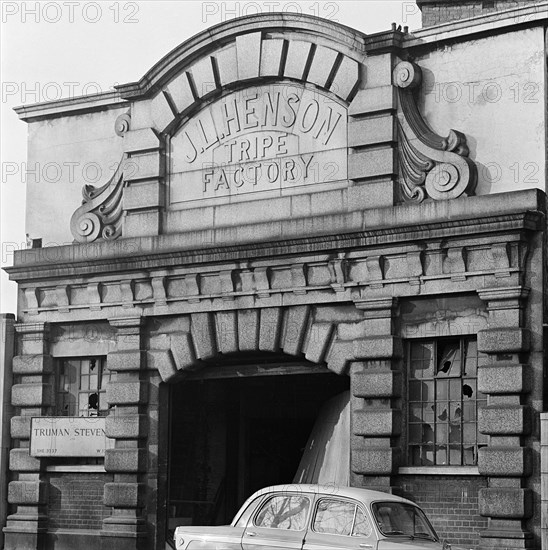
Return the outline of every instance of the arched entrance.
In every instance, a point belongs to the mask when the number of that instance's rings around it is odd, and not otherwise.
[[[167,467],[167,535],[175,526],[183,524],[206,525],[228,524],[248,496],[260,487],[293,482],[312,431],[324,404],[335,396],[349,389],[349,377],[336,375],[323,366],[280,354],[239,352],[210,361],[208,366],[169,385],[169,445]]]

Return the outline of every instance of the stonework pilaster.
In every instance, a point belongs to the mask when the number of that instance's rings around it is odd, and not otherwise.
[[[114,447],[105,451],[105,470],[113,475],[113,482],[105,484],[103,501],[106,506],[112,507],[112,515],[103,520],[102,541],[102,548],[138,549],[147,547],[147,537],[146,522],[143,513],[146,486],[143,481],[147,466],[147,449],[146,445],[147,425],[146,409],[148,400],[148,385],[146,377],[146,356],[143,343],[143,319],[139,317],[109,319],[110,324],[116,329],[117,349],[107,355],[107,369],[117,372],[116,381],[109,383],[106,391],[107,401],[112,408],[106,420],[106,435],[115,441]]]
[[[364,333],[372,336],[354,341],[354,361],[351,365],[351,469],[352,485],[382,490],[390,490],[393,475],[399,466],[399,446],[398,441],[401,431],[401,412],[396,402],[401,395],[401,366],[402,350],[401,339],[395,336],[395,317],[397,309],[397,300],[393,298],[361,300],[355,304],[364,313]]]
[[[35,549],[45,548],[45,537],[47,517],[46,513],[48,485],[44,478],[45,460],[30,456],[31,416],[49,416],[54,405],[54,379],[52,358],[49,354],[49,323],[21,323],[14,326],[18,337],[17,353],[12,362],[13,383],[11,397],[11,403],[15,410],[15,415],[11,420],[11,430],[12,446],[9,457],[9,469],[11,473],[11,480],[8,486],[8,503],[16,509],[8,518],[4,529],[6,550]]]
[[[530,390],[531,366],[527,363],[530,337],[528,329],[524,327],[523,309],[528,297],[528,289],[521,286],[484,289],[478,291],[480,298],[486,302],[489,315],[489,328],[478,332],[478,350],[489,355],[489,362],[478,369],[478,389],[487,395],[487,405],[479,411],[478,428],[480,432],[489,436],[489,445],[480,449],[478,461],[479,473],[488,476],[489,486],[479,491],[479,510],[481,515],[489,519],[488,529],[481,533],[481,549],[505,547],[506,549],[533,548],[532,534],[527,531],[525,524],[532,514],[532,492],[526,485],[526,478],[532,474],[532,449],[526,446],[524,439],[531,433],[534,413],[527,401],[527,395]]]

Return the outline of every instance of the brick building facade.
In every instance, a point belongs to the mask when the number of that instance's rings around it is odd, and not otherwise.
[[[350,394],[349,475],[351,485],[397,492],[422,504],[442,536],[456,543],[483,548],[538,548],[542,536],[539,415],[545,411],[546,243],[546,2],[408,33],[396,29],[371,35],[314,17],[270,14],[231,20],[194,36],[159,61],[139,82],[117,86],[117,92],[18,108],[19,116],[30,125],[29,162],[99,161],[104,168],[116,167],[100,186],[78,189],[69,181],[29,185],[27,230],[35,248],[18,252],[8,275],[18,283],[19,295],[11,403],[13,407],[5,548],[163,549],[175,524],[226,522],[252,490],[267,484],[290,482],[323,404],[346,390]],[[105,422],[106,444],[99,457],[44,456],[32,449],[31,423],[49,417]]]

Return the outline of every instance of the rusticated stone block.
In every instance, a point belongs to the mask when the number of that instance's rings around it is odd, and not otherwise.
[[[237,311],[222,311],[216,313],[217,337],[218,348],[221,353],[234,353],[239,351],[238,342],[238,330]]]
[[[368,371],[366,372],[359,372],[354,374],[352,380],[352,391],[354,396],[368,399],[375,398],[387,398],[399,396],[401,392],[401,374],[393,371],[386,372],[380,371]]]
[[[134,449],[107,449],[105,453],[105,470],[108,472],[141,472],[146,470],[147,456],[146,449],[132,448]]]
[[[259,311],[255,309],[250,310],[244,310],[238,311],[238,338],[240,351],[255,351],[258,349],[259,341],[259,330],[260,326],[259,321]]]
[[[30,472],[40,472],[41,460],[38,458],[30,456],[28,448],[19,448],[10,450],[9,467],[11,471]]]
[[[531,427],[531,412],[529,407],[517,405],[493,405],[480,408],[478,418],[478,428],[481,433],[492,435],[511,435],[526,434],[530,433]]]
[[[524,519],[529,518],[532,514],[532,494],[530,489],[514,488],[482,488],[479,492],[479,509],[482,516],[497,518],[516,519]]]
[[[17,384],[12,387],[11,405],[15,406],[28,407],[51,406],[53,403],[53,387],[49,384]]]
[[[349,341],[335,340],[327,354],[326,362],[329,369],[338,374],[343,374],[347,371],[350,361],[353,360],[353,342]]]
[[[8,501],[10,504],[27,505],[34,505],[45,504],[47,501],[47,483],[40,481],[11,481],[8,486]]]
[[[530,330],[522,328],[501,327],[497,328],[484,329],[478,332],[478,351],[491,354],[500,353],[516,353],[528,351],[530,343]]]
[[[106,434],[108,438],[123,439],[137,439],[146,437],[147,433],[147,415],[127,415],[127,416],[115,414],[112,414],[106,417]]]
[[[392,336],[380,336],[354,340],[353,343],[354,357],[357,359],[373,359],[394,358],[398,358],[402,356],[402,344],[400,338]]]
[[[13,439],[30,439],[31,427],[31,416],[17,416],[11,418],[11,425],[10,434]]]
[[[352,449],[352,471],[357,474],[362,475],[389,475],[393,473],[398,466],[399,450],[388,447],[370,447],[366,448]]]
[[[286,329],[283,338],[283,351],[291,355],[296,355],[301,352],[310,310],[309,306],[296,306],[289,309],[286,321]]]
[[[279,350],[279,345],[281,330],[282,312],[281,308],[266,308],[261,310],[260,317],[259,349],[262,351],[270,351],[274,352]]]
[[[110,506],[118,508],[137,508],[143,506],[144,485],[137,483],[106,483],[104,486],[104,503],[106,506]]]
[[[479,473],[483,475],[492,476],[498,476],[519,477],[531,475],[532,467],[532,462],[531,449],[522,447],[484,447],[479,449],[478,463]]]
[[[13,357],[12,370],[14,374],[24,375],[43,374],[48,374],[52,372],[52,357],[48,355],[21,355]]]
[[[334,329],[334,325],[330,323],[315,323],[312,327],[305,345],[305,355],[306,359],[312,362],[319,363],[323,361],[330,341],[332,337]]]
[[[179,370],[185,370],[193,367],[195,363],[196,359],[191,335],[187,332],[178,332],[172,334],[170,338],[171,346],[171,351],[178,371]]]
[[[165,382],[169,380],[177,374],[177,369],[171,350],[149,350],[147,353],[147,364],[149,368],[156,369],[159,373],[163,381]]]
[[[113,351],[108,353],[107,360],[108,369],[112,371],[138,371],[145,367],[146,363],[146,352],[139,350],[124,350],[122,351]]]
[[[395,141],[395,118],[391,115],[386,115],[373,118],[359,119],[348,124],[348,145],[351,147],[357,147],[374,144]]]
[[[191,315],[191,332],[197,357],[201,359],[206,359],[212,357],[217,354],[216,341],[216,330],[214,318],[210,313],[197,313]]]
[[[111,383],[107,386],[106,393],[107,402],[112,405],[132,405],[147,401],[147,386],[146,382],[139,382],[117,382]]]
[[[371,437],[387,437],[399,435],[401,427],[401,415],[400,411],[393,409],[373,408],[354,411],[353,418],[353,433],[356,435]]]
[[[395,150],[391,147],[386,147],[373,151],[362,151],[348,156],[348,175],[350,179],[355,180],[372,177],[378,177],[392,175],[396,172]]]
[[[478,390],[484,393],[493,395],[502,394],[526,393],[530,391],[530,368],[528,365],[507,363],[493,363],[495,364],[480,366],[478,369]]]

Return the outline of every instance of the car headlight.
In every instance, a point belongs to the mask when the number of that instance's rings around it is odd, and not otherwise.
[[[184,539],[182,536],[176,535],[175,534],[174,539],[175,545],[177,550],[179,550],[183,548],[184,543]]]
[[[443,543],[442,549],[445,550],[451,550],[451,544],[448,542],[444,540]]]

